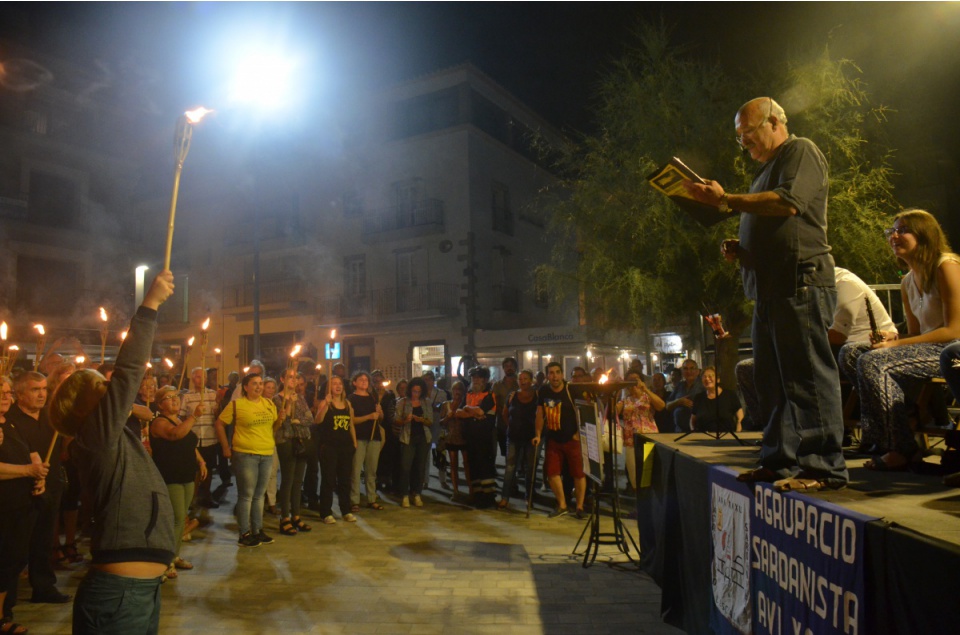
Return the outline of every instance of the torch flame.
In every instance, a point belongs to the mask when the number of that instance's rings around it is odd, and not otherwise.
[[[315,368],[318,371],[322,369],[322,364],[317,364]]]
[[[85,361],[85,357],[81,355],[78,355],[76,358],[76,363],[79,364],[83,364]]]
[[[201,327],[202,330],[205,331],[209,328],[210,320],[209,316],[203,323]]]
[[[249,372],[250,366],[246,366],[248,367],[244,367],[243,370],[244,375],[245,375]]]
[[[391,381],[390,380],[386,380],[382,382],[382,386],[385,388],[387,388],[391,383]]]
[[[330,339],[335,341],[337,333],[337,329],[332,329],[330,333]]]
[[[153,366],[149,361],[147,362],[146,363],[146,368],[150,369],[154,367]]]
[[[187,342],[187,346],[190,347],[192,347],[194,343],[195,339],[195,336],[191,336]]]
[[[11,345],[8,350],[13,351],[19,351],[19,347],[16,345]]]
[[[104,307],[100,307],[99,310],[100,315],[100,319],[104,322],[108,322],[108,317]]]
[[[193,110],[185,112],[184,114],[189,122],[192,124],[196,124],[200,122],[204,116],[214,111],[201,106]]]
[[[121,341],[124,341],[127,336],[127,332],[126,330],[120,333],[120,337]]]
[[[174,365],[174,364],[170,359],[166,358],[163,359],[164,364],[166,364],[168,368],[172,369]]]
[[[8,335],[8,325],[4,320],[0,325],[0,339],[6,342]]]
[[[292,358],[296,358],[302,348],[300,344],[297,344],[292,350],[290,354],[291,359]]]
[[[221,354],[221,349],[219,348],[214,348],[214,353],[218,355]]]
[[[601,375],[601,376],[598,380],[599,385],[600,384],[604,384],[608,382],[608,375],[605,373]]]
[[[34,327],[38,332],[41,336],[45,335],[45,331],[43,325],[41,324],[36,324]]]

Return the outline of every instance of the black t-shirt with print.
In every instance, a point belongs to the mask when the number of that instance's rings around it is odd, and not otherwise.
[[[578,432],[578,422],[575,407],[566,388],[566,383],[559,392],[554,392],[549,384],[545,384],[538,392],[538,403],[543,409],[544,422],[542,433],[546,439],[559,443],[565,443],[571,440]]]

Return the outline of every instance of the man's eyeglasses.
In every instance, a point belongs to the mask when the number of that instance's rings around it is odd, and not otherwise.
[[[905,228],[892,227],[882,230],[885,238],[889,239],[895,235],[902,236],[906,234],[913,234],[912,230]]]

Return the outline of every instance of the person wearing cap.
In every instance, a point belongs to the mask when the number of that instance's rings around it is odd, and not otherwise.
[[[494,440],[496,404],[489,385],[490,372],[486,367],[476,366],[468,372],[471,382],[470,391],[466,394],[465,403],[457,411],[456,417],[462,420],[464,437],[466,442],[471,481],[470,487],[474,505],[479,508],[492,507],[496,502],[496,447]]]

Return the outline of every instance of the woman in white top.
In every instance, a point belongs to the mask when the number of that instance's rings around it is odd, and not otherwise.
[[[861,422],[864,447],[874,446],[883,454],[867,462],[864,467],[880,471],[905,469],[922,458],[909,423],[909,412],[904,400],[903,385],[911,380],[925,379],[939,375],[939,357],[944,347],[960,337],[960,256],[953,253],[937,220],[926,211],[914,209],[902,212],[895,217],[893,227],[884,231],[898,263],[909,270],[900,284],[908,333],[901,338],[897,333],[883,332],[882,339],[871,344],[848,344],[840,351],[841,366],[849,378],[857,384],[861,401]]]

